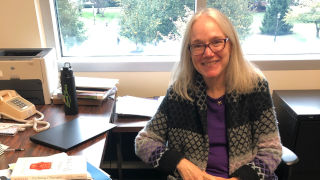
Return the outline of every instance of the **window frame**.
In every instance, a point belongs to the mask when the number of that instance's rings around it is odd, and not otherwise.
[[[65,62],[72,62],[73,68],[75,72],[171,72],[174,65],[179,60],[178,56],[138,56],[131,57],[133,56],[122,57],[118,56],[108,57],[62,57],[60,49],[59,35],[57,29],[57,24],[54,4],[54,0],[42,0],[38,1],[40,6],[41,14],[43,21],[43,28],[45,33],[46,47],[54,47],[57,53],[58,67],[61,68]],[[246,55],[246,58],[255,64],[263,71],[282,70],[320,70],[320,53],[318,54],[309,54],[275,55]],[[206,0],[196,0],[196,10],[201,9],[206,6]]]

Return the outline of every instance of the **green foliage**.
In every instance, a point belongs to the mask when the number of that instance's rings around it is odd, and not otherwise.
[[[182,39],[185,32],[186,25],[190,20],[194,14],[194,10],[193,10],[186,6],[184,6],[185,12],[183,16],[179,17],[178,18],[176,21],[174,21],[175,28],[177,32],[176,34],[168,34],[166,38],[171,39],[180,40]]]
[[[60,33],[61,33],[64,44],[67,47],[71,47],[75,45],[76,44],[80,44],[87,39],[87,36],[85,35],[86,31],[85,27],[83,22],[79,20],[80,15],[79,12],[78,7],[67,0],[57,0],[57,5],[59,22]]]
[[[212,7],[218,9],[222,12],[227,16],[228,16],[239,35],[240,39],[245,39],[246,36],[250,34],[250,27],[253,21],[253,17],[250,11],[249,10],[249,4],[248,0],[235,0],[231,1],[221,0],[208,0],[207,5],[208,3],[208,7]]]
[[[184,16],[185,16],[186,10],[194,7],[194,1],[182,0],[181,1],[177,0],[176,1],[170,0],[166,0],[166,2],[162,7],[162,12],[157,14],[159,15],[158,16],[161,20],[161,24],[159,24],[158,30],[162,37],[160,38],[161,40],[163,36],[166,36],[171,39],[176,39],[178,35],[179,36],[177,28],[175,24],[176,21],[180,18]],[[165,1],[160,1],[157,3],[165,2]],[[160,4],[156,5],[159,6]],[[172,36],[167,36],[170,35]]]
[[[154,0],[150,1],[132,0],[122,0],[121,3],[122,8],[121,15],[120,23],[121,27],[120,31],[120,35],[125,37],[133,41],[138,45],[139,44],[145,45],[147,43],[157,43],[162,40],[164,36],[171,34],[177,34],[177,30],[174,23],[178,18],[184,15],[185,12],[183,4],[187,4],[191,7],[194,6],[194,2],[189,0],[182,1],[178,0],[173,1],[171,0]]]
[[[315,24],[316,32],[316,37],[320,38],[319,37],[320,25],[320,2],[314,1],[313,3],[312,1],[306,4],[301,4],[297,6],[293,6],[290,10],[286,15],[285,17],[285,21],[288,23],[293,24],[297,22],[304,23],[313,23]]]
[[[288,6],[288,1],[286,0],[271,0],[269,6],[268,6],[262,22],[262,27],[260,27],[260,30],[262,34],[274,35],[275,33],[279,35],[283,35],[292,33],[291,29],[292,29],[293,26],[287,23],[284,19],[284,17],[288,11],[289,7]],[[278,19],[278,14],[280,15]]]
[[[320,10],[317,11],[317,8],[320,8],[320,2],[316,4],[313,5],[315,6],[308,7],[304,7],[298,6],[291,8],[291,10],[286,14],[285,19],[288,23],[294,24],[296,22],[307,23],[320,22]]]
[[[134,41],[137,45],[139,43],[144,44],[151,41],[156,38],[157,38],[156,29],[156,28],[160,22],[160,20],[155,17],[155,16],[151,14],[150,9],[143,1],[127,0],[123,0],[122,2],[122,6],[123,10],[122,9],[121,24],[121,29],[120,34],[125,37],[129,38],[129,39]],[[152,3],[153,1],[149,2]]]
[[[154,0],[150,1],[132,0],[122,0],[121,3],[122,9],[120,25],[121,24],[120,35],[125,37],[133,41],[138,45],[139,44],[145,45],[147,43],[157,43],[165,38],[176,39],[181,35],[181,29],[182,25],[186,20],[183,16],[190,14],[190,9],[194,9],[194,0]],[[252,16],[248,8],[249,7],[248,0],[235,0],[231,1],[219,0],[212,1],[208,1],[208,7],[214,7],[220,10],[228,16],[239,33],[240,37],[244,38],[249,34],[251,25],[253,20]]]

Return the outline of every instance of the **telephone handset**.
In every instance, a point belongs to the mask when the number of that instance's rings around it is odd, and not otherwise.
[[[15,120],[16,121],[24,123],[18,127],[22,130],[27,127],[33,127],[34,130],[38,132],[48,129],[50,126],[49,122],[44,121],[40,121],[43,120],[44,116],[41,112],[37,111],[34,105],[25,99],[23,98],[13,90],[0,90],[0,117],[3,116],[6,118]],[[33,117],[33,119],[27,119],[36,114],[37,114],[41,117]],[[44,127],[38,128],[38,124],[44,125],[42,126]]]

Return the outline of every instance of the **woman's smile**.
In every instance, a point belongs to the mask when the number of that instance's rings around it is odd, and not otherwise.
[[[209,61],[205,61],[201,63],[201,65],[206,66],[211,66],[215,65],[221,61],[219,60],[211,60]]]

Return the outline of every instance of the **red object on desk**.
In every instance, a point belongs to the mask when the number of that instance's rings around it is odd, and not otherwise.
[[[30,165],[30,169],[43,170],[47,169],[51,169],[51,167],[52,163],[50,162],[38,162],[40,163],[35,163]]]

